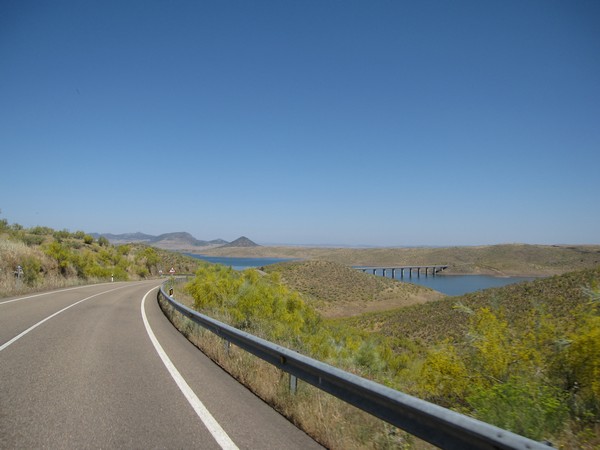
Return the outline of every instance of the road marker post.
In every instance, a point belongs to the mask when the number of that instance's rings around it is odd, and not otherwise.
[[[21,289],[22,285],[22,278],[24,273],[23,269],[21,265],[17,265],[15,272],[14,271],[15,276],[16,288],[17,290]]]

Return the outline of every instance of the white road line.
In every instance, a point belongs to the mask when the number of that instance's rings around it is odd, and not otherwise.
[[[147,297],[155,288],[153,288],[144,295],[141,304],[141,312],[144,324],[149,337],[161,359],[172,377],[196,413],[222,449],[227,450],[237,450],[238,448],[216,420],[206,408],[179,372],[165,352],[154,334],[149,324],[145,311],[145,301]]]
[[[115,290],[122,289],[127,286],[120,287],[92,295],[76,302],[56,312],[42,320],[32,326],[13,338],[1,346],[0,347],[0,352],[28,333],[52,318],[74,306],[100,295],[115,291]]]
[[[90,285],[78,286],[64,289],[45,292],[41,293],[13,299],[5,301],[0,302],[0,305],[15,302],[32,298],[46,295],[58,293],[83,288],[103,285],[108,283],[99,283],[101,284]]]

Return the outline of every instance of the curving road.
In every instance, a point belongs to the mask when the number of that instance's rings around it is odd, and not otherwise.
[[[156,301],[156,280],[131,283],[113,283],[73,288],[28,296],[0,300],[0,448],[136,448],[269,449],[320,448],[315,442],[230,377],[179,334],[163,315]]]

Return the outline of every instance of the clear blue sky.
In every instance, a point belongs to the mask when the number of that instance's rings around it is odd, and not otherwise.
[[[260,243],[371,245],[470,245],[512,242],[537,243],[600,243],[600,1],[283,1],[49,1],[3,0],[0,4],[0,211],[8,222],[90,232],[143,232],[154,234],[186,230],[199,239],[233,239],[243,234]]]

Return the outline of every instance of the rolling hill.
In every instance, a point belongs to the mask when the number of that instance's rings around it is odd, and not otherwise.
[[[231,247],[259,247],[259,245],[244,236],[241,237],[231,242],[221,246],[222,247],[226,248]]]
[[[465,308],[473,310],[485,307],[503,311],[510,323],[519,324],[533,310],[540,310],[555,318],[572,321],[572,311],[589,300],[586,288],[600,285],[600,266],[590,269],[585,269],[528,282],[517,283],[499,288],[493,288],[454,297],[447,297],[440,300],[389,311],[348,318],[347,323],[364,330],[383,334],[413,341],[419,341],[432,345],[444,339],[456,339],[465,333],[468,320],[468,316],[461,311]]]
[[[209,256],[248,257],[267,257],[330,261],[351,266],[389,266],[443,264],[450,266],[443,275],[458,274],[482,274],[496,276],[550,276],[581,269],[591,268],[600,264],[600,245],[542,245],[520,244],[499,244],[499,245],[452,247],[407,247],[385,248],[339,248],[277,247],[264,246],[254,247],[218,247],[207,248],[203,253]]]
[[[314,261],[286,262],[270,265],[263,268],[266,272],[278,272],[285,284],[315,300],[315,305],[322,315],[326,317],[348,317],[368,312],[388,310],[423,303],[442,298],[443,294],[428,288],[387,278],[366,274],[338,263],[312,260]]]
[[[249,246],[251,245],[231,245],[238,241],[242,242],[245,239],[252,243],[249,239],[242,237],[231,243],[223,239],[207,240],[199,240],[187,232],[174,232],[162,234],[157,236],[137,232],[133,233],[114,234],[110,233],[92,233],[91,235],[96,239],[100,237],[106,237],[112,245],[119,245],[133,243],[143,243],[151,246],[168,250],[179,251],[188,251],[200,248],[213,248],[228,245],[234,247]]]

